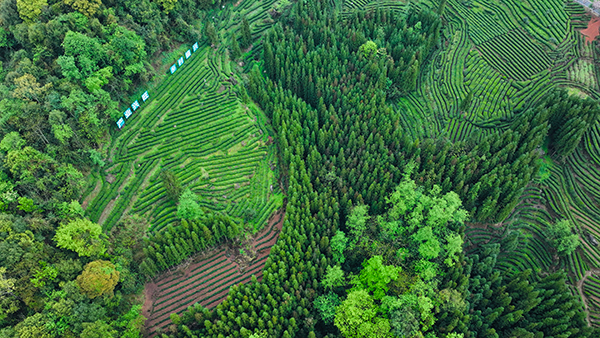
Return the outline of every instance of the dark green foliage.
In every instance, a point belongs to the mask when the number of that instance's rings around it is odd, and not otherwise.
[[[245,49],[249,47],[252,43],[252,38],[249,23],[245,17],[242,19],[241,32],[241,47]]]
[[[232,60],[237,60],[242,54],[240,47],[237,40],[237,36],[234,34],[231,39],[232,39],[231,48],[231,56]]]
[[[335,316],[336,307],[342,304],[337,294],[332,292],[328,292],[330,293],[319,296],[314,302],[314,305],[321,317],[324,322],[328,324],[332,324]]]
[[[473,94],[470,90],[466,97],[462,100],[460,107],[460,110],[464,112],[469,110],[471,103]]]
[[[179,181],[179,180],[172,171],[168,170],[163,170],[161,173],[161,178],[163,186],[167,193],[168,198],[175,202],[179,201],[179,198],[183,190]]]
[[[192,219],[188,220],[184,218],[178,226],[170,225],[161,231],[148,238],[144,252],[146,257],[141,264],[140,269],[147,277],[153,277],[159,272],[168,268],[179,264],[190,256],[194,254],[227,241],[235,241],[243,236],[243,226],[237,224],[227,216],[219,214],[215,214],[211,213],[200,220],[196,219]]]
[[[543,278],[536,276],[531,276],[531,270],[526,270],[520,273],[508,273],[501,274],[495,269],[497,257],[499,252],[499,245],[490,245],[483,248],[473,255],[470,263],[472,267],[469,291],[472,295],[467,299],[471,304],[472,311],[468,337],[544,337],[548,335],[557,336],[564,334],[568,337],[593,337],[592,329],[586,326],[584,308],[566,287],[564,274],[551,274]],[[561,303],[561,309],[555,306]]]
[[[208,40],[211,45],[215,46],[219,43],[218,39],[214,24],[210,21],[209,21],[205,24],[204,31],[204,32]]]
[[[555,151],[559,155],[564,158],[568,156],[573,152],[588,129],[596,123],[600,114],[600,109],[597,102],[589,98],[583,99],[575,95],[569,95],[566,90],[557,90],[545,98],[539,108],[548,117],[550,126],[548,136],[550,139],[550,145]]]

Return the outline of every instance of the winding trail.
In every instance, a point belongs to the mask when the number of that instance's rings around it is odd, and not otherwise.
[[[594,274],[599,275],[600,275],[600,269],[596,268],[592,268],[591,270],[585,272],[584,276],[583,277],[579,282],[578,280],[576,287],[578,291],[585,308],[586,314],[586,319],[588,326],[591,326],[590,316],[589,313],[590,313],[588,308],[587,299],[583,291],[583,283],[584,285],[586,279]]]

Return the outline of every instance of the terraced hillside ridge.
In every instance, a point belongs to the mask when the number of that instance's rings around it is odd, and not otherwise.
[[[242,104],[235,94],[240,80],[233,75],[227,56],[206,46],[197,51],[175,74],[169,77],[154,93],[154,99],[139,112],[134,113],[113,145],[108,165],[101,178],[102,187],[92,201],[88,203],[87,213],[91,219],[109,229],[122,217],[130,211],[147,217],[151,224],[151,231],[156,231],[176,220],[176,203],[167,199],[159,174],[161,170],[168,169],[174,172],[183,185],[201,196],[201,206],[214,211],[226,212],[230,216],[240,219],[246,215],[247,209],[253,211],[253,217],[249,221],[258,229],[272,212],[281,206],[282,197],[277,179],[277,160],[274,146],[267,144],[271,131],[266,125],[264,114],[253,104]]]
[[[393,103],[394,108],[402,112],[403,126],[414,138],[445,137],[453,141],[462,141],[477,130],[483,135],[507,128],[513,119],[513,114],[535,106],[546,93],[558,87],[566,88],[572,93],[584,97],[600,98],[598,53],[594,43],[589,43],[590,35],[597,36],[598,19],[574,1],[552,0],[485,0],[471,1],[447,0],[444,17],[443,46],[434,53],[418,80],[417,90],[406,97],[398,99]],[[588,310],[590,324],[600,327],[600,294],[595,277],[600,266],[600,245],[593,245],[590,234],[600,242],[600,194],[600,125],[595,125],[584,137],[575,153],[559,162],[550,153],[545,156],[545,168],[523,192],[520,202],[510,216],[501,224],[471,224],[467,229],[467,246],[471,248],[488,243],[501,243],[502,252],[498,258],[498,267],[508,270],[568,271],[573,294],[580,294]],[[543,233],[547,226],[559,219],[569,219],[576,227],[582,244],[574,253],[566,257],[557,257]],[[436,9],[439,1],[422,0],[419,6]],[[370,1],[345,2],[348,7],[366,6]],[[466,109],[460,109],[469,92],[473,98]]]
[[[198,303],[207,308],[212,309],[226,297],[230,287],[236,284],[249,282],[254,274],[258,280],[262,280],[263,269],[271,248],[276,242],[283,225],[284,217],[283,209],[272,215],[266,227],[247,242],[245,255],[239,255],[239,249],[233,248],[220,247],[192,258],[188,262],[156,278],[145,286],[145,301],[142,314],[148,319],[145,324],[148,334],[153,336],[158,328],[165,328],[172,323],[169,317],[171,313],[180,314],[190,306]]]
[[[415,92],[396,101],[394,107],[402,112],[403,126],[416,138],[429,137],[439,135],[448,137],[452,141],[464,140],[475,130],[481,130],[484,135],[499,128],[505,128],[512,117],[513,112],[528,108],[553,87],[574,84],[579,87],[586,86],[580,80],[568,74],[581,74],[570,70],[587,66],[575,64],[582,57],[581,48],[585,40],[569,16],[573,13],[586,14],[577,3],[566,3],[562,0],[489,0],[471,1],[447,0],[444,18],[447,23],[443,32],[443,46],[434,53],[421,75]],[[417,5],[436,9],[439,2],[425,0]],[[463,101],[471,92],[472,100],[467,109],[460,110]]]

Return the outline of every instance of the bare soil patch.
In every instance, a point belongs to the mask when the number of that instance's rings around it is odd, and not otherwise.
[[[580,31],[586,38],[586,44],[588,43],[592,43],[599,34],[600,36],[600,18],[596,17],[592,17],[586,29]]]
[[[236,245],[225,245],[191,258],[185,263],[159,276],[152,281],[146,284],[144,292],[145,300],[142,310],[142,315],[147,318],[145,325],[146,330],[149,336],[155,336],[157,328],[165,328],[172,323],[169,318],[171,313],[180,313],[186,310],[188,306],[198,303],[210,309],[215,307],[227,296],[230,286],[249,282],[254,274],[261,281],[263,267],[272,247],[276,242],[282,229],[285,214],[282,208],[273,214],[265,226],[260,232]]]

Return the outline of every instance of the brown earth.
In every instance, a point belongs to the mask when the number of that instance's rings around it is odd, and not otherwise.
[[[586,29],[580,31],[586,38],[586,44],[588,43],[592,43],[599,34],[600,36],[600,18],[596,17],[592,17]]]
[[[260,281],[262,277],[262,270],[271,248],[276,242],[282,228],[285,215],[282,208],[271,216],[264,229],[243,243],[245,254],[240,254],[240,247],[222,246],[189,259],[186,263],[173,268],[146,284],[144,292],[145,300],[142,310],[143,316],[147,318],[144,326],[149,337],[155,336],[157,328],[165,328],[172,323],[169,318],[171,313],[182,313],[190,306],[196,303],[210,309],[215,307],[227,296],[230,286],[249,282],[254,274]]]

